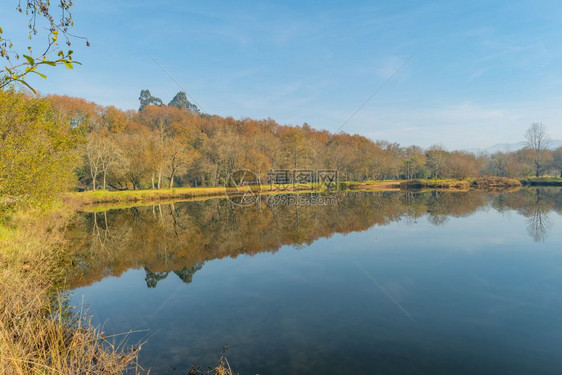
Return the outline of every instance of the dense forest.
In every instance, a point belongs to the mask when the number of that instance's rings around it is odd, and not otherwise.
[[[223,184],[230,171],[238,169],[254,170],[264,182],[268,169],[338,169],[341,179],[358,181],[367,180],[426,178],[464,178],[484,175],[518,177],[562,172],[562,148],[555,151],[526,149],[514,152],[479,156],[469,152],[447,151],[438,145],[425,150],[416,146],[403,147],[398,144],[380,140],[375,142],[361,135],[333,134],[324,130],[315,130],[305,123],[301,126],[280,125],[271,119],[262,120],[225,118],[203,114],[180,91],[167,106],[160,99],[152,97],[148,90],[142,90],[139,111],[122,111],[114,107],[104,107],[76,98],[49,96],[47,100],[70,119],[73,127],[83,128],[86,134],[86,142],[83,149],[84,161],[78,173],[83,187],[94,188],[134,189],[182,186],[215,186]]]
[[[562,174],[562,147],[551,151],[545,145],[546,135],[541,124],[533,124],[526,136],[529,147],[514,152],[477,155],[466,151],[448,151],[436,145],[425,150],[417,146],[404,146],[386,141],[374,141],[362,136],[343,133],[333,134],[325,130],[315,130],[305,123],[301,126],[282,125],[272,120],[237,119],[202,113],[181,91],[166,106],[161,99],[153,97],[148,90],[142,90],[139,110],[123,111],[113,106],[104,107],[83,99],[54,95],[39,99],[11,91],[0,93],[1,124],[3,156],[1,162],[3,195],[18,196],[18,191],[31,191],[26,186],[33,185],[36,192],[41,192],[40,185],[49,191],[64,189],[74,179],[79,189],[155,189],[179,186],[218,186],[224,184],[231,170],[248,169],[256,172],[264,182],[269,169],[337,169],[341,180],[363,181],[368,180],[429,178],[459,178],[486,176],[518,177]],[[19,178],[10,177],[10,170],[23,170],[13,167],[19,163],[27,163],[31,172]],[[45,163],[44,157],[52,158],[51,163]]]

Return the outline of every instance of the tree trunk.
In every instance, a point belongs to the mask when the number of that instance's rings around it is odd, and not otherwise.
[[[104,169],[103,176],[103,189],[106,190],[106,172]]]
[[[217,165],[215,168],[214,180],[212,184],[213,186],[217,186],[218,184],[219,172],[219,168]]]
[[[535,175],[537,176],[535,177],[539,177],[540,172],[539,168],[540,170],[538,163],[536,163],[536,168],[535,166],[536,171]]]
[[[170,180],[169,188],[171,189],[173,186],[174,177],[174,173],[172,171],[172,174]]]
[[[161,168],[158,173],[158,181],[157,188],[160,189],[161,187],[161,185],[162,173]]]
[[[156,189],[155,188],[155,177],[154,172],[153,170],[151,177],[151,182],[152,190]]]

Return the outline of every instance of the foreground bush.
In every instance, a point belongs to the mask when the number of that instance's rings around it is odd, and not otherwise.
[[[49,103],[45,99],[29,97],[21,93],[0,91],[0,213],[8,205],[22,205],[44,206],[56,200],[63,192],[67,191],[74,181],[74,169],[79,160],[75,151],[79,138],[78,130],[73,128],[68,120],[54,111]]]

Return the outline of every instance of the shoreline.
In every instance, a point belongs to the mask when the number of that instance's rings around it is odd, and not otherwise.
[[[184,187],[156,190],[139,190],[109,191],[103,190],[67,193],[63,199],[64,203],[76,210],[96,211],[115,208],[124,208],[155,203],[170,203],[178,201],[195,201],[216,198],[226,198],[230,196],[243,196],[247,194],[258,194],[301,193],[322,192],[326,189],[315,187],[311,184],[302,184],[294,185],[290,184],[276,187],[272,185],[244,186],[238,188],[222,187]],[[562,186],[562,178],[511,179],[507,178],[477,178],[464,180],[452,179],[432,180],[428,179],[367,181],[363,182],[347,181],[340,183],[340,189],[347,191],[369,191],[378,192],[431,190],[454,191],[480,190],[485,191],[505,191],[517,189],[523,186]]]
[[[562,187],[562,177],[537,177],[533,178],[528,178],[522,179],[520,180],[523,186],[558,186]]]
[[[320,192],[324,189],[314,189],[311,184],[298,184],[275,189],[270,185],[244,186],[237,188],[231,188],[222,186],[216,187],[182,187],[178,188],[154,190],[150,189],[144,190],[134,190],[114,191],[100,190],[94,191],[74,192],[66,194],[63,198],[63,202],[75,210],[81,210],[103,206],[120,206],[118,208],[124,206],[134,206],[145,205],[153,203],[175,202],[180,200],[185,201],[195,201],[216,198],[241,197],[247,194],[274,194],[288,192]]]

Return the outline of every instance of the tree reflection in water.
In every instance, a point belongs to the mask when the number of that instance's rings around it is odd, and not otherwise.
[[[552,224],[552,222],[549,216],[549,212],[553,210],[555,205],[554,199],[548,199],[548,197],[542,189],[536,189],[534,199],[530,199],[529,205],[524,208],[521,213],[526,217],[528,217],[528,227],[527,229],[530,236],[537,242],[544,242],[548,234],[548,232]]]
[[[336,204],[324,205],[270,205],[265,198],[252,206],[241,207],[231,204],[228,200],[214,199],[203,201],[150,206],[80,214],[68,230],[68,241],[78,256],[69,276],[70,287],[84,286],[110,275],[117,276],[129,269],[145,268],[147,286],[151,289],[173,272],[185,283],[191,282],[194,274],[209,260],[263,252],[274,252],[284,245],[303,247],[322,237],[328,237],[335,233],[348,233],[403,220],[413,225],[424,216],[432,225],[443,225],[452,217],[464,217],[491,206],[499,212],[513,211],[528,218],[528,233],[536,241],[545,241],[553,224],[548,214],[553,210],[562,214],[562,189],[558,188],[522,189],[512,193],[453,192],[434,191],[424,192],[391,192],[369,193],[365,192],[339,193]]]

